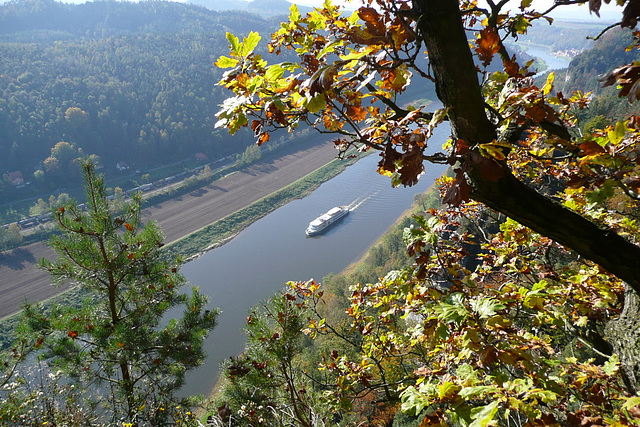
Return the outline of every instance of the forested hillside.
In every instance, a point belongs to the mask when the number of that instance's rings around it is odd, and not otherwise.
[[[604,87],[600,81],[607,72],[611,71],[611,64],[627,64],[638,60],[640,56],[637,50],[630,50],[624,49],[633,42],[631,35],[627,32],[620,30],[612,30],[591,44],[590,48],[575,56],[566,70],[556,72],[556,81],[558,81],[558,89],[567,94],[577,90],[587,90],[591,93],[593,98],[588,109],[580,113],[581,118],[588,120],[599,117],[603,118],[610,124],[618,117],[638,111],[637,105],[631,104],[618,96],[619,90],[612,86]]]
[[[25,181],[45,192],[80,181],[69,162],[81,155],[97,154],[108,172],[116,173],[116,164],[123,161],[140,169],[161,163],[170,163],[203,152],[211,160],[241,151],[254,140],[244,132],[233,138],[214,129],[215,113],[224,97],[222,90],[215,85],[223,73],[212,65],[227,47],[226,31],[242,34],[254,29],[269,34],[277,24],[246,12],[214,12],[198,6],[167,2],[136,3],[108,1],[71,5],[48,0],[13,1],[0,6],[0,173],[5,175],[1,198],[6,202],[25,194],[26,189],[15,189],[7,173],[20,171]],[[61,142],[67,142],[61,150],[55,146]]]

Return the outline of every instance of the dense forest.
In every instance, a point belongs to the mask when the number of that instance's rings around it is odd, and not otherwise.
[[[80,183],[73,160],[83,155],[97,155],[108,173],[117,173],[116,165],[123,161],[132,169],[143,169],[152,165],[174,162],[203,152],[211,160],[243,151],[253,140],[246,131],[231,139],[226,133],[214,129],[216,112],[225,96],[216,84],[223,72],[212,65],[227,47],[225,32],[246,33],[253,30],[270,33],[277,24],[245,12],[215,12],[198,6],[166,2],[137,3],[108,1],[71,5],[48,0],[27,0],[5,3],[0,8],[0,170],[5,179],[1,193],[5,202],[24,195],[26,189],[14,189],[9,173],[19,171],[24,181],[40,189],[46,199],[54,189]]]

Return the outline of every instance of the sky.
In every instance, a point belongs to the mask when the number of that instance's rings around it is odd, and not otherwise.
[[[603,4],[601,9],[600,18],[593,14],[589,13],[587,4],[560,7],[551,15],[555,18],[565,20],[578,20],[582,21],[589,20],[600,20],[604,22],[616,22],[620,20],[622,8],[614,6],[615,1],[611,1],[612,4]],[[553,0],[533,0],[533,6],[538,10],[545,10],[553,4]],[[321,6],[324,0],[286,0],[300,5],[311,6]],[[359,0],[332,0],[336,3],[341,4],[350,9],[356,9]],[[512,0],[508,3],[515,9],[519,6],[521,0]],[[88,0],[59,0],[68,3],[83,3]],[[187,0],[172,0],[174,1],[187,2]],[[1,4],[10,0],[0,0]],[[479,1],[483,4],[483,0]]]

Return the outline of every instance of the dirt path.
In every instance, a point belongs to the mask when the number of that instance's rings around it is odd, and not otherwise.
[[[165,233],[165,242],[172,242],[246,206],[267,195],[284,187],[308,174],[327,163],[337,155],[332,143],[310,145],[295,145],[285,150],[280,157],[260,162],[244,171],[233,174],[221,180],[183,196],[143,210],[143,220],[156,219]],[[44,243],[36,243],[12,251],[0,252],[0,318],[17,312],[24,301],[42,301],[55,295],[66,287],[58,288],[52,286],[47,274],[36,268],[35,264],[41,258],[53,258],[54,254]]]

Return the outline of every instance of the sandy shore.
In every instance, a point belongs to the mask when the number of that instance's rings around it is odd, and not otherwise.
[[[276,159],[264,160],[241,172],[235,173],[221,180],[187,194],[143,210],[143,220],[157,220],[164,232],[166,244],[172,242],[251,204],[259,199],[292,183],[317,169],[335,158],[336,152],[331,142],[312,145],[306,144],[290,146]],[[18,311],[22,303],[26,300],[33,302],[46,300],[66,289],[52,286],[47,274],[38,269],[35,265],[40,258],[54,258],[54,253],[43,243],[36,243],[14,250],[0,253],[0,318],[10,315]]]

